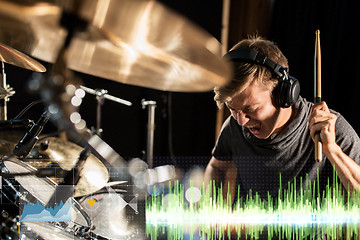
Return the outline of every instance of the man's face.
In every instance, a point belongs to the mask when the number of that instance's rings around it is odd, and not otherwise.
[[[291,108],[284,109],[275,107],[272,100],[271,93],[267,87],[260,83],[255,79],[244,91],[236,95],[229,101],[226,104],[230,110],[232,115],[239,125],[247,127],[253,135],[260,139],[267,139],[271,134],[279,132],[288,121],[291,115]]]

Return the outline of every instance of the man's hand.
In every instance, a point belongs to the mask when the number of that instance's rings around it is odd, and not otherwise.
[[[329,111],[327,104],[323,101],[316,104],[312,107],[311,112],[309,119],[309,127],[311,136],[314,142],[316,132],[320,132],[320,138],[322,143],[324,154],[329,157],[330,152],[337,147],[335,133],[335,127],[337,116]]]

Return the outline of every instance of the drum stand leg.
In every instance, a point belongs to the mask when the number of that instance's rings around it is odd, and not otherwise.
[[[7,120],[7,102],[9,101],[9,97],[16,93],[15,92],[14,90],[7,85],[6,81],[6,77],[5,70],[4,62],[1,61],[2,69],[1,75],[0,90],[0,120]]]
[[[143,98],[141,102],[142,103],[142,107],[144,110],[147,105],[148,107],[148,116],[147,135],[147,141],[146,158],[148,165],[149,169],[153,168],[153,150],[154,140],[155,120],[155,114],[156,102],[154,101],[145,101]]]
[[[106,90],[102,89],[97,89],[96,92],[97,107],[96,122],[96,132],[100,137],[102,132],[101,125],[101,108],[104,103],[105,98],[104,96],[107,92]]]

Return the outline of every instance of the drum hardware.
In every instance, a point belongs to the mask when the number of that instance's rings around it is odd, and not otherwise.
[[[18,215],[22,208],[22,203],[28,203],[35,204],[40,202],[44,207],[51,194],[56,188],[56,183],[47,178],[38,178],[34,176],[16,176],[12,179],[3,179],[4,183],[2,190],[3,195],[7,200],[18,208]],[[73,222],[46,222],[44,223],[38,222],[37,225],[44,225],[48,230],[56,231],[54,232],[47,232],[47,234],[56,237],[57,234],[65,235],[68,237],[60,239],[78,239],[82,238],[89,239],[88,236],[93,226],[92,221],[88,215],[78,202],[73,198],[71,198],[73,213]],[[9,161],[3,162],[2,171],[16,175],[16,172],[35,172],[34,168],[20,160],[14,158]],[[44,236],[39,227],[31,229],[42,237],[36,236],[36,239],[50,239]],[[14,214],[2,214],[2,216],[10,220]],[[30,222],[21,222],[26,226],[32,226]],[[19,225],[21,223],[16,215],[17,221],[16,221]],[[14,209],[13,205],[10,209]]]
[[[113,96],[108,94],[108,91],[104,89],[95,89],[95,90],[84,86],[80,86],[82,89],[88,93],[92,94],[96,96],[116,102],[117,102],[124,105],[131,106],[132,106],[132,103],[129,101],[116,97]]]
[[[101,108],[104,103],[105,98],[104,97],[104,96],[107,92],[108,91],[103,89],[100,89],[96,90],[96,92],[97,107],[96,118],[96,129],[92,130],[97,132],[95,133],[98,134],[100,137],[103,130],[101,127]]]
[[[18,51],[0,42],[0,59],[2,67],[1,81],[0,86],[0,120],[7,120],[7,103],[10,97],[15,94],[15,91],[7,84],[6,79],[5,69],[4,62],[23,68],[35,71],[43,72],[47,70],[45,67],[33,59]]]
[[[36,203],[35,198],[33,198],[29,195],[28,195],[26,191],[25,192],[21,192],[17,191],[16,186],[15,180],[6,179],[4,178],[3,180],[7,187],[8,186],[10,187],[6,190],[12,189],[11,190],[16,192],[17,193],[13,195],[5,194],[4,193],[4,197],[9,201],[10,201],[18,207],[19,207],[20,203],[20,199],[23,202],[28,201],[26,202],[30,202],[34,204]],[[3,188],[6,189],[6,187]]]
[[[45,111],[41,116],[36,124],[31,127],[30,129],[18,143],[15,147],[13,151],[13,154],[21,158],[25,158],[33,148],[39,139],[39,136],[44,126],[50,118],[51,114],[47,111]]]
[[[155,115],[156,101],[148,101],[144,99],[142,99],[141,103],[143,108],[144,110],[147,106],[148,108],[148,115],[147,134],[147,141],[146,158],[148,165],[149,168],[153,168],[153,149],[154,141],[155,121]]]
[[[122,185],[120,184],[124,184],[128,182],[126,181],[111,181],[113,182],[109,182],[105,184],[105,187],[113,187],[111,188],[116,189],[116,187]]]
[[[20,120],[14,119],[10,119],[12,120],[8,120],[0,121],[0,129],[23,128],[30,128],[35,124],[33,120],[27,119],[18,119]]]
[[[27,119],[20,119],[29,109],[35,105],[43,102],[42,100],[38,100],[30,103],[23,109],[13,119],[9,120],[4,120],[0,121],[0,156],[13,156],[13,151],[16,145],[24,138],[26,134],[29,135],[29,132],[35,133],[37,128],[39,130],[43,127],[39,126],[40,122],[37,122],[38,126],[34,126],[35,124],[33,120]],[[35,135],[32,141],[36,140]],[[33,129],[30,131],[27,129]],[[24,132],[25,129],[28,132]],[[45,118],[44,120],[48,121]]]
[[[5,178],[8,178],[20,176],[28,176],[32,175],[41,178],[49,177],[63,178],[70,172],[70,174],[75,174],[74,171],[70,171],[66,171],[60,168],[49,167],[45,167],[43,168],[39,168],[32,172],[11,173],[3,173],[5,172],[0,173],[0,177],[1,176]]]
[[[0,120],[7,120],[7,102],[9,101],[9,97],[15,94],[15,92],[6,82],[6,77],[4,63],[3,61],[1,62],[2,66],[2,71],[0,89],[0,94],[1,92],[0,99]]]
[[[96,134],[101,135],[102,130],[101,127],[101,107],[103,104],[105,99],[106,99],[123,104],[128,106],[132,106],[132,103],[126,100],[124,100],[120,98],[109,95],[107,90],[103,89],[94,89],[96,90],[83,86],[79,86],[86,92],[92,94],[96,96],[97,104],[96,124],[96,129],[92,131],[93,132],[95,131]]]

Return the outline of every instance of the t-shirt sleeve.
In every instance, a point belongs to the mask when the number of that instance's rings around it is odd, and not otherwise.
[[[214,147],[212,151],[212,156],[216,158],[218,160],[228,161],[232,160],[231,140],[231,136],[230,123],[231,117],[230,117],[225,120],[223,124],[218,138]]]
[[[358,135],[351,125],[350,125],[342,115],[338,113],[337,115],[336,126],[335,125],[336,133],[336,140],[338,144],[341,148],[343,152],[349,156],[352,159],[359,165],[360,165],[360,140]]]

